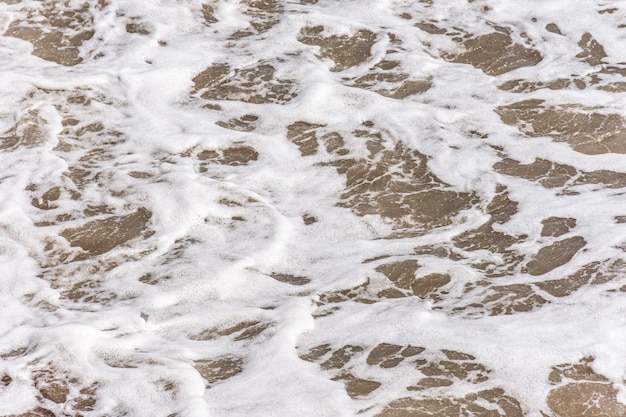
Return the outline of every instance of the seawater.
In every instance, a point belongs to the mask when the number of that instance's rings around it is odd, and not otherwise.
[[[497,417],[623,417],[626,413],[626,156],[625,96],[626,88],[626,6],[621,2],[510,0],[97,0],[3,0],[0,11],[0,416],[260,416]]]

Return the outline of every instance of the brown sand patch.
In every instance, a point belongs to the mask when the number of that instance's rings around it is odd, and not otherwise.
[[[375,417],[409,417],[426,416],[449,417],[467,416],[478,417],[523,417],[524,415],[519,402],[514,398],[505,394],[504,390],[497,388],[469,394],[461,398],[448,397],[402,398],[391,402]]]
[[[495,76],[520,68],[528,66],[534,66],[542,60],[541,54],[536,50],[524,46],[520,44],[514,43],[508,31],[500,31],[464,40],[461,44],[465,50],[463,53],[456,55],[446,55],[443,57],[453,62],[468,64],[482,70],[485,74]]]
[[[518,79],[508,81],[498,86],[502,90],[517,93],[531,92],[543,89],[556,90],[561,90],[575,88],[579,90],[585,89],[590,81],[583,78],[561,78],[545,82],[532,80]]]
[[[440,289],[450,283],[451,279],[449,274],[433,273],[416,279],[411,286],[413,294],[423,299],[430,298],[437,301],[441,300],[441,298],[438,294]]]
[[[412,391],[420,391],[433,388],[444,387],[448,387],[453,385],[453,381],[445,378],[428,377],[420,379],[415,385],[407,387],[407,390]]]
[[[289,127],[289,136],[300,148],[303,155],[318,152],[320,143],[324,143],[328,152],[340,157],[327,162],[320,162],[320,166],[334,166],[339,174],[346,176],[346,185],[338,206],[349,208],[358,215],[363,216],[371,215],[380,216],[394,226],[394,231],[390,237],[420,235],[435,228],[452,224],[460,211],[473,207],[480,200],[475,193],[458,191],[442,181],[429,170],[427,157],[373,128],[373,122],[364,122],[361,128],[353,131],[353,139],[359,140],[370,154],[366,157],[356,159],[344,157],[348,152],[343,146],[344,138],[334,131],[324,134],[324,127],[304,122],[299,122]]]
[[[446,29],[440,28],[433,23],[431,22],[419,22],[415,24],[415,26],[424,31],[430,34],[437,35],[442,35],[447,33]]]
[[[127,174],[133,178],[140,179],[146,179],[155,177],[155,175],[153,173],[141,171],[132,171]]]
[[[366,281],[353,287],[339,290],[325,292],[319,295],[319,299],[316,304],[319,308],[314,314],[314,316],[332,314],[332,312],[336,310],[336,307],[321,308],[329,305],[342,303],[348,301],[353,301],[357,303],[368,304],[373,304],[379,301],[379,299],[373,291],[371,280],[367,279]]]
[[[331,380],[343,380],[348,394],[353,398],[359,398],[368,395],[379,388],[384,388],[384,382],[397,377],[406,379],[406,391],[418,391],[424,393],[426,401],[433,399],[439,400],[439,388],[459,384],[465,386],[469,384],[484,386],[489,379],[490,370],[478,362],[473,355],[453,350],[445,350],[431,352],[422,347],[382,342],[372,348],[354,344],[346,345],[338,349],[333,349],[329,343],[314,347],[303,353],[298,353],[301,359],[316,363],[326,372],[330,374]],[[468,395],[465,399],[445,399],[461,408],[452,407],[453,411],[468,410],[476,412],[485,412],[489,407],[480,410],[477,405],[485,405],[484,400],[500,406],[504,414],[483,414],[488,417],[499,415],[521,417],[521,414],[506,414],[508,412],[519,411],[519,403],[511,397],[504,395],[504,391],[498,388],[492,388]],[[393,401],[381,415],[394,416],[431,415],[415,413],[419,410],[413,407],[394,407],[399,404]],[[358,369],[364,365],[376,368],[376,374],[381,376],[380,382],[359,376]],[[417,369],[424,376],[417,383],[409,381],[411,373],[395,369],[399,367],[411,367]],[[423,401],[419,399],[406,399],[398,400]],[[435,414],[434,415],[448,416],[448,414]],[[461,413],[451,416],[465,415]]]
[[[98,387],[97,383],[87,387],[83,388],[79,390],[79,395],[70,401],[69,400],[69,405],[68,410],[75,413],[75,415],[79,416],[86,412],[93,411],[95,407],[97,400],[97,396],[96,392]]]
[[[278,273],[273,273],[269,275],[276,280],[280,282],[298,286],[305,285],[311,282],[309,278],[302,276],[298,276],[290,274]]]
[[[132,19],[125,27],[127,33],[142,35],[148,35],[152,33],[153,29],[149,23],[143,22],[136,19]]]
[[[551,271],[569,262],[577,252],[585,246],[586,242],[584,238],[580,236],[576,236],[558,241],[548,246],[541,248],[531,261],[527,263],[526,267],[529,274],[535,276],[542,275]]]
[[[126,262],[137,260],[145,256],[147,252],[139,252],[132,255],[121,253],[104,257],[98,257],[89,252],[81,252],[73,256],[64,247],[63,250],[57,251],[46,250],[47,257],[39,259],[43,271],[37,276],[49,282],[51,287],[59,292],[62,300],[79,301],[87,309],[111,305],[111,300],[122,301],[131,299],[136,295],[125,288],[119,291],[110,287],[107,283],[108,272]],[[93,306],[86,306],[87,302]]]
[[[553,296],[558,297],[564,297],[569,295],[576,291],[583,286],[590,282],[594,274],[586,267],[579,271],[564,278],[537,282],[534,284],[539,288]]]
[[[382,368],[393,368],[397,366],[406,359],[417,355],[423,352],[426,348],[407,345],[409,346],[404,346],[386,343],[380,343],[372,349],[366,359],[366,363],[371,366],[377,365]]]
[[[58,207],[52,202],[59,200],[61,196],[61,190],[59,186],[55,186],[44,192],[41,198],[34,198],[30,201],[33,206],[42,210],[50,210]]]
[[[413,252],[417,255],[426,255],[435,256],[441,258],[445,258],[449,259],[453,261],[460,261],[465,258],[459,254],[458,251],[448,245],[444,244],[445,245],[428,245],[416,247]]]
[[[365,304],[372,304],[380,301],[381,297],[390,298],[396,298],[414,295],[410,291],[404,290],[398,290],[395,286],[390,286],[388,282],[382,282],[377,279],[372,283],[372,279],[367,279],[366,281],[354,287],[326,292],[319,294],[319,299],[317,302],[318,310],[314,313],[314,317],[318,317],[331,314],[339,308],[338,304],[350,301]],[[400,295],[390,294],[388,293],[394,291]]]
[[[314,124],[302,121],[299,121],[292,124],[287,127],[287,138],[297,146],[302,156],[310,156],[318,153],[321,144],[323,144],[327,153],[334,156],[342,156],[350,153],[345,147],[345,140],[338,132],[328,132],[324,131],[324,125]]]
[[[185,258],[186,252],[191,246],[201,242],[200,240],[190,237],[183,237],[175,240],[172,246],[168,250],[161,258],[160,265],[167,265],[178,262]],[[169,279],[167,275],[158,274],[157,275],[155,271],[155,276],[152,277],[152,279],[156,279],[157,281],[161,278],[165,279]]]
[[[242,13],[250,18],[250,24],[247,28],[235,31],[228,38],[234,41],[256,35],[265,33],[279,23],[283,14],[284,10],[280,0],[245,0],[241,2],[242,4]],[[217,22],[214,12],[213,6],[203,5],[203,15],[206,22],[210,24]]]
[[[350,373],[343,373],[331,378],[336,381],[340,380],[344,382],[345,389],[348,395],[353,399],[361,397],[366,396],[381,386],[381,383],[376,381],[363,379],[356,377]]]
[[[364,350],[363,347],[355,345],[347,345],[333,352],[330,358],[320,364],[321,368],[326,370],[333,369],[340,369],[344,368],[353,357]]]
[[[594,88],[605,91],[617,93],[626,91],[626,82],[621,81],[626,74],[626,69],[622,63],[612,65],[608,65],[602,61],[600,65],[598,60],[594,59],[592,54],[579,54],[578,57],[582,57],[598,66],[597,70],[585,75],[573,75],[569,78],[561,78],[550,80],[542,81],[534,79],[516,79],[507,81],[498,86],[500,89],[517,93],[531,92],[543,89],[558,90],[570,89],[583,90],[587,88]],[[596,55],[601,58],[604,55],[603,48]]]
[[[550,217],[542,220],[543,228],[540,236],[548,236],[557,237],[567,233],[574,227],[576,226],[576,219],[572,218]]]
[[[423,93],[432,87],[432,79],[411,79],[409,75],[401,70],[400,63],[396,61],[383,60],[372,67],[367,74],[356,79],[351,85],[361,88],[376,92],[386,97],[398,99],[403,99],[410,96]]]
[[[319,57],[331,59],[334,63],[334,67],[330,70],[335,72],[342,71],[348,68],[360,65],[368,60],[371,56],[371,49],[376,40],[376,34],[367,30],[359,30],[351,36],[343,35],[334,35],[324,36],[324,26],[315,26],[313,27],[306,27],[301,30],[298,36],[298,40],[305,44],[319,46],[320,50]]]
[[[376,268],[377,271],[382,273],[397,286],[404,289],[409,289],[415,280],[416,278],[416,272],[419,267],[417,260],[406,260],[382,265]]]
[[[254,65],[239,69],[231,69],[227,64],[219,63],[207,68],[193,78],[194,86],[194,91],[200,93],[201,98],[208,100],[218,100],[239,101],[256,104],[273,103],[285,104],[296,96],[294,82],[290,80],[277,78],[275,67],[268,62],[260,62]]]
[[[0,150],[10,150],[20,146],[31,147],[35,147],[44,143],[49,136],[45,128],[47,124],[45,120],[35,110],[31,110],[24,113],[10,129],[0,135]]]
[[[598,285],[607,283],[621,276],[624,270],[624,262],[620,260],[612,261],[608,260],[603,262],[593,262],[586,265],[576,272],[565,277],[556,279],[536,282],[535,285],[555,297],[563,297],[568,296],[582,287],[586,285]]]
[[[545,299],[536,293],[531,285],[523,284],[511,284],[509,285],[496,285],[488,287],[485,291],[487,295],[481,301],[481,306],[483,310],[488,311],[490,315],[507,315],[530,311],[547,303]]]
[[[101,288],[102,281],[98,279],[87,279],[85,280],[71,283],[61,286],[56,283],[53,283],[53,288],[59,289],[63,299],[74,301],[79,301],[87,303],[91,303],[101,305],[108,305],[111,300],[117,299],[117,295],[108,291],[103,291]]]
[[[92,38],[94,34],[93,25],[93,16],[91,12],[92,7],[102,8],[106,3],[101,0],[94,2],[76,2],[47,0],[42,2],[37,7],[27,8],[27,15],[25,20],[18,20],[11,23],[4,35],[21,39],[30,42],[33,46],[33,55],[38,57],[61,65],[72,66],[81,63],[80,48],[83,42]]]
[[[613,93],[619,93],[626,92],[626,82],[615,82],[607,84],[596,87],[600,90],[607,91]]]
[[[218,126],[233,130],[245,132],[250,132],[256,129],[256,123],[258,119],[258,116],[250,114],[245,114],[238,118],[233,118],[226,121],[221,121],[215,122]]]
[[[440,289],[450,283],[450,276],[446,274],[434,273],[417,278],[416,273],[419,267],[417,261],[413,260],[406,260],[382,265],[376,268],[376,271],[382,273],[397,287],[404,290],[410,290],[412,294],[421,298],[429,298],[437,301],[441,300]]]
[[[300,354],[299,357],[304,360],[310,362],[317,362],[324,356],[332,350],[330,344],[324,344],[315,347],[311,349],[305,354]]]
[[[11,415],[6,417],[57,417],[56,414],[49,410],[45,408],[41,407],[37,407],[33,410],[22,414],[16,415]]]
[[[283,14],[284,8],[279,0],[248,0],[244,2],[247,6],[245,13],[253,18],[251,25],[258,33],[262,33],[268,31],[278,23],[280,22],[280,16]]]
[[[430,361],[424,364],[418,364],[417,369],[423,374],[428,377],[435,377],[444,378],[450,380],[454,378],[476,384],[484,382],[490,378],[488,376],[491,371],[483,365],[474,361],[460,360],[457,359],[453,360],[444,360]]]
[[[262,334],[267,330],[274,327],[274,323],[257,320],[250,320],[246,321],[243,321],[231,326],[207,329],[192,337],[193,340],[212,340],[220,337],[227,336],[231,338],[235,341],[245,341],[253,339]]]
[[[299,147],[299,149],[302,156],[308,156],[316,153],[319,145],[316,130],[324,126],[321,125],[313,124],[303,122],[296,122],[296,123],[289,125],[287,129],[287,138]]]
[[[563,364],[553,367],[549,379],[552,385],[560,385],[550,391],[547,398],[548,405],[557,417],[568,417],[572,416],[589,417],[620,417],[626,414],[626,406],[617,399],[618,391],[607,378],[593,371],[590,365],[594,358],[584,358],[579,364]]]
[[[219,22],[216,16],[215,15],[215,8],[212,4],[208,3],[203,3],[202,6],[201,10],[203,18],[206,24],[209,25]]]
[[[48,414],[48,408],[58,409],[58,405],[62,405],[64,412],[69,416],[80,416],[87,412],[92,411],[95,407],[97,400],[96,392],[98,387],[97,383],[92,384],[64,369],[59,368],[55,363],[39,361],[36,360],[28,364],[32,370],[31,375],[34,387],[40,392],[37,398],[39,405],[35,410],[21,415],[22,416],[55,416],[55,414]]]
[[[465,251],[479,251],[486,250],[499,255],[499,261],[480,261],[473,266],[485,272],[487,276],[497,277],[507,275],[517,268],[523,257],[510,247],[526,236],[513,236],[494,230],[493,225],[507,223],[517,211],[518,202],[510,200],[506,187],[498,185],[496,195],[486,208],[486,213],[490,215],[490,219],[486,223],[475,229],[464,232],[453,239],[455,246]]]
[[[214,150],[204,150],[198,153],[197,157],[199,161],[202,161],[199,168],[200,172],[207,172],[207,164],[214,163],[222,165],[239,166],[243,166],[248,165],[249,162],[258,160],[259,154],[254,148],[246,145],[237,145],[229,148]]]
[[[207,360],[199,360],[194,362],[194,367],[207,382],[209,387],[227,379],[231,378],[242,372],[244,362],[242,358],[231,356],[223,356],[225,357]]]
[[[238,325],[233,329],[229,329],[221,331],[221,335],[226,335],[238,333],[233,339],[237,341],[251,340],[264,333],[265,331],[274,327],[274,323],[262,322],[256,322],[258,323],[250,324],[240,329]]]
[[[568,417],[572,416],[589,417],[621,417],[625,415],[626,411],[626,406],[617,400],[618,390],[610,384],[585,382],[564,385],[549,392],[547,400],[548,404],[557,417]]]
[[[22,356],[28,351],[28,347],[22,347],[18,348],[12,349],[11,350],[0,353],[0,357],[4,359],[7,359]]]
[[[549,32],[554,33],[559,35],[563,35],[559,27],[554,23],[550,23],[546,25],[545,29]]]
[[[581,360],[580,363],[574,364],[561,364],[553,367],[549,376],[549,383],[556,384],[570,380],[578,381],[599,382],[608,382],[608,380],[605,376],[595,373],[590,365],[594,359],[590,357],[586,357]]]
[[[448,359],[453,360],[476,360],[476,357],[470,354],[465,353],[451,350],[442,349],[442,351]]]
[[[539,182],[542,185],[547,188],[562,187],[575,178],[578,172],[574,167],[567,165],[557,163],[543,159],[537,159],[533,162],[529,164],[523,164],[512,159],[507,158],[494,165],[494,170],[499,173]]]
[[[590,33],[586,32],[582,36],[577,45],[583,50],[576,57],[582,61],[592,66],[600,65],[604,63],[603,59],[607,57],[606,53],[602,45],[598,41],[594,39]]]
[[[585,109],[578,105],[545,106],[543,100],[531,99],[500,107],[496,110],[504,123],[518,127],[522,133],[529,137],[549,136],[558,142],[566,142],[575,150],[586,154],[617,153],[626,153],[626,129],[624,125],[624,120],[620,115],[612,113],[606,113]]]
[[[193,78],[195,89],[197,91],[208,88],[211,88],[215,86],[221,81],[225,79],[230,73],[230,67],[226,64],[221,63],[217,63],[207,68]]]
[[[381,386],[381,382],[359,377],[356,373],[355,367],[362,362],[365,357],[366,348],[359,345],[346,345],[334,351],[328,343],[311,348],[308,352],[299,355],[301,359],[319,364],[323,370],[331,373],[331,380],[343,380],[346,391],[351,398],[358,398],[366,396]],[[364,361],[370,366],[376,366],[388,370],[395,367],[401,362],[419,354],[424,351],[424,348],[381,343],[372,349]]]
[[[382,380],[387,380],[398,372],[394,369],[400,366],[415,367],[424,377],[416,383],[406,380],[406,391],[425,391],[426,395],[440,387],[446,387],[457,383],[464,384],[484,384],[488,381],[491,371],[483,365],[477,362],[475,357],[467,353],[451,350],[428,352],[422,347],[382,342],[372,348],[354,344],[347,345],[335,350],[328,344],[319,345],[299,354],[301,359],[319,364],[322,369],[330,374],[332,380],[343,380],[348,394],[353,398],[359,398],[367,395],[380,387],[384,387],[383,383],[360,377],[357,370],[364,365],[377,368],[377,375],[381,376]],[[470,393],[470,399],[480,401],[478,395]],[[401,378],[411,377],[410,373],[403,372]],[[502,395],[503,391],[496,389],[495,393]],[[486,394],[483,399],[489,398]]]
[[[565,192],[569,194],[574,194],[578,193],[575,187],[583,185],[588,185],[595,184],[600,185],[604,188],[612,188],[614,189],[626,187],[626,173],[605,170],[591,171],[588,172],[576,170],[573,166],[561,164],[543,159],[537,159],[533,162],[528,164],[522,164],[512,159],[506,158],[494,165],[494,170],[499,173],[529,180],[537,182],[547,188],[565,187]]]
[[[338,173],[346,175],[346,190],[341,197],[343,201],[338,205],[350,208],[359,215],[379,215],[391,221],[398,229],[402,229],[411,234],[420,234],[431,229],[451,224],[459,211],[472,207],[478,200],[477,196],[471,193],[457,191],[437,178],[428,168],[426,157],[418,152],[407,148],[400,142],[390,149],[383,146],[383,139],[380,134],[365,132],[356,132],[367,139],[367,146],[372,152],[372,158],[366,159],[337,161]]]
[[[53,402],[61,404],[66,402],[69,391],[66,387],[61,386],[54,384],[50,384],[46,386],[39,388],[41,395],[45,398]]]
[[[579,185],[596,184],[602,185],[602,188],[606,188],[617,189],[626,187],[626,173],[604,170],[600,170],[596,171],[584,172],[576,180],[573,184],[573,186]]]
[[[489,417],[500,416],[523,417],[519,403],[499,388],[486,389],[469,394],[463,398],[441,398],[439,389],[457,384],[465,385],[470,384],[482,386],[488,383],[490,370],[478,362],[473,355],[453,350],[430,352],[421,347],[382,342],[372,348],[356,345],[347,345],[335,350],[328,344],[319,345],[300,355],[302,359],[320,364],[323,369],[331,374],[331,379],[344,381],[348,394],[353,398],[361,398],[385,386],[382,382],[360,377],[356,369],[364,365],[377,367],[376,373],[386,381],[396,375],[400,378],[412,377],[405,372],[399,372],[395,369],[402,365],[416,368],[424,377],[415,383],[407,381],[406,390],[423,393],[423,398],[404,398],[392,401],[379,416],[417,416],[426,415],[456,417],[460,415],[472,415]]]
[[[114,216],[89,222],[80,227],[67,229],[61,232],[61,236],[68,240],[72,247],[80,247],[91,255],[97,255],[105,253],[139,236],[145,231],[152,213],[144,208],[140,208],[134,213],[121,216]]]

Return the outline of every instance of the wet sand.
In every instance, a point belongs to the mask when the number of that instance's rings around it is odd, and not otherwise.
[[[526,33],[518,25],[495,21],[494,2],[467,2],[468,14],[490,16],[486,23],[462,26],[460,16],[442,16],[442,1],[398,2],[381,12],[398,26],[347,27],[319,18],[331,2],[263,0],[176,3],[177,12],[197,25],[177,32],[157,12],[112,1],[45,2],[5,1],[4,47],[30,67],[21,96],[1,104],[0,157],[8,162],[0,197],[14,200],[24,224],[2,227],[3,239],[30,263],[25,273],[41,288],[7,292],[40,330],[29,333],[21,322],[9,323],[3,346],[0,391],[18,393],[21,402],[2,407],[2,414],[20,417],[138,415],[141,404],[154,402],[165,411],[153,415],[246,415],[245,397],[238,409],[228,405],[268,370],[278,369],[306,382],[309,412],[316,393],[327,389],[342,402],[337,415],[475,417],[620,417],[625,415],[623,369],[608,372],[616,339],[568,341],[560,354],[557,334],[550,346],[505,338],[534,326],[552,328],[546,317],[584,317],[586,306],[609,304],[617,312],[626,289],[623,242],[606,231],[621,233],[626,214],[620,206],[626,181],[621,155],[626,153],[626,134],[622,108],[606,98],[620,103],[626,69],[592,33],[562,30],[560,22],[529,20]],[[114,52],[144,45],[150,53],[128,65],[128,72],[175,67],[181,79],[159,81],[138,93]],[[192,35],[213,39],[226,51],[195,71],[185,69],[173,43]],[[267,411],[294,393],[259,389],[259,397],[249,393],[249,405]],[[565,43],[577,67],[565,78],[550,65]],[[452,70],[478,82],[474,91],[446,87]],[[302,302],[302,330],[283,336],[291,324],[290,302]],[[446,345],[446,330],[497,327],[494,337],[461,331]],[[267,41],[279,46],[286,35],[297,49],[281,54],[262,50]],[[534,388],[510,371],[524,367],[527,360]],[[510,354],[517,365],[502,365],[511,344],[524,347]],[[413,320],[437,326],[432,339]],[[121,394],[114,385],[127,377],[129,392]],[[598,8],[598,19],[614,16],[615,10]],[[20,65],[4,62],[4,71],[18,74]],[[533,351],[548,351],[540,361],[524,356]],[[194,408],[193,395],[215,413]],[[321,80],[333,80],[335,102]],[[175,100],[153,89],[157,86],[174,92]],[[575,322],[561,335],[571,339]],[[173,130],[157,127],[159,117]],[[151,103],[163,113],[149,115]],[[299,59],[309,67],[298,73]],[[407,40],[419,36],[418,47]]]

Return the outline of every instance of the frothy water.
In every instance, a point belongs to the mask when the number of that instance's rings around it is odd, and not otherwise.
[[[626,58],[623,48],[626,9],[621,3],[469,0],[299,0],[28,1],[0,0],[0,69],[3,80],[0,95],[0,416],[260,416],[623,417],[626,413],[626,293],[625,124]]]

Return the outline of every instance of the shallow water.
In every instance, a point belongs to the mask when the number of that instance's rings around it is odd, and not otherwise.
[[[625,9],[620,3],[465,0],[300,0],[28,1],[0,0],[0,74],[0,312],[0,416],[328,416],[621,417],[626,414],[625,238],[626,138],[624,95],[626,91]]]

